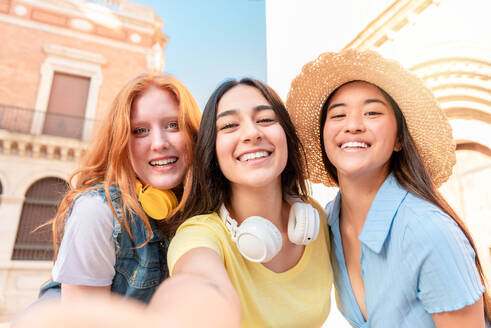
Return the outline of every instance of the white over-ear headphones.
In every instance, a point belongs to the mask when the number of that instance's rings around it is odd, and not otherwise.
[[[282,237],[278,228],[269,220],[259,216],[252,216],[245,219],[239,227],[237,223],[231,216],[223,203],[220,208],[219,214],[224,223],[231,234],[232,239],[236,244],[239,251],[247,260],[254,262],[267,262],[277,255],[282,246]],[[291,203],[288,226],[288,237],[291,242],[298,245],[305,245],[316,239],[318,235],[320,222],[318,212],[309,204],[302,202],[295,201]]]

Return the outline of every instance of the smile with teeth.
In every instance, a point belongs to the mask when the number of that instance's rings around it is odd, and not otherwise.
[[[264,151],[258,151],[260,152],[248,153],[247,153],[239,157],[238,159],[242,162],[256,159],[270,156],[271,153]]]
[[[173,158],[168,158],[160,160],[151,161],[148,163],[152,166],[163,166],[175,163],[176,161],[177,163],[177,157],[171,157]]]
[[[349,148],[367,148],[371,145],[366,144],[368,143],[360,142],[348,142],[341,144],[340,148],[342,149]]]

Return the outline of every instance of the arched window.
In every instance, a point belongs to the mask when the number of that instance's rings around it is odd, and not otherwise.
[[[64,180],[53,177],[48,177],[37,181],[29,187],[26,193],[21,215],[19,226],[12,256],[12,260],[52,260],[53,256],[53,250],[51,230],[50,224],[38,229],[38,227],[54,217],[59,203],[67,189],[67,184]]]

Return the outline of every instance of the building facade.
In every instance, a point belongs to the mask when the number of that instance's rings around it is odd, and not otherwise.
[[[151,8],[122,0],[0,0],[0,234],[0,321],[10,319],[34,300],[41,284],[50,278],[53,251],[49,226],[38,228],[53,216],[61,196],[66,188],[69,175],[75,170],[99,121],[119,89],[130,79],[142,72],[161,72],[165,61],[163,52],[168,38],[162,33],[162,22]]]

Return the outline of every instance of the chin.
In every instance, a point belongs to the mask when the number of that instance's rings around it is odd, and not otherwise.
[[[182,183],[184,177],[166,177],[164,180],[163,177],[161,177],[154,179],[150,179],[148,183],[153,187],[159,189],[164,190],[168,190],[172,189],[176,187]]]
[[[267,176],[269,177],[261,176],[256,176],[254,177],[244,177],[245,179],[237,182],[238,185],[247,186],[253,188],[258,188],[267,187],[272,185],[276,183],[278,180],[281,181],[281,176],[275,176],[274,178]]]

